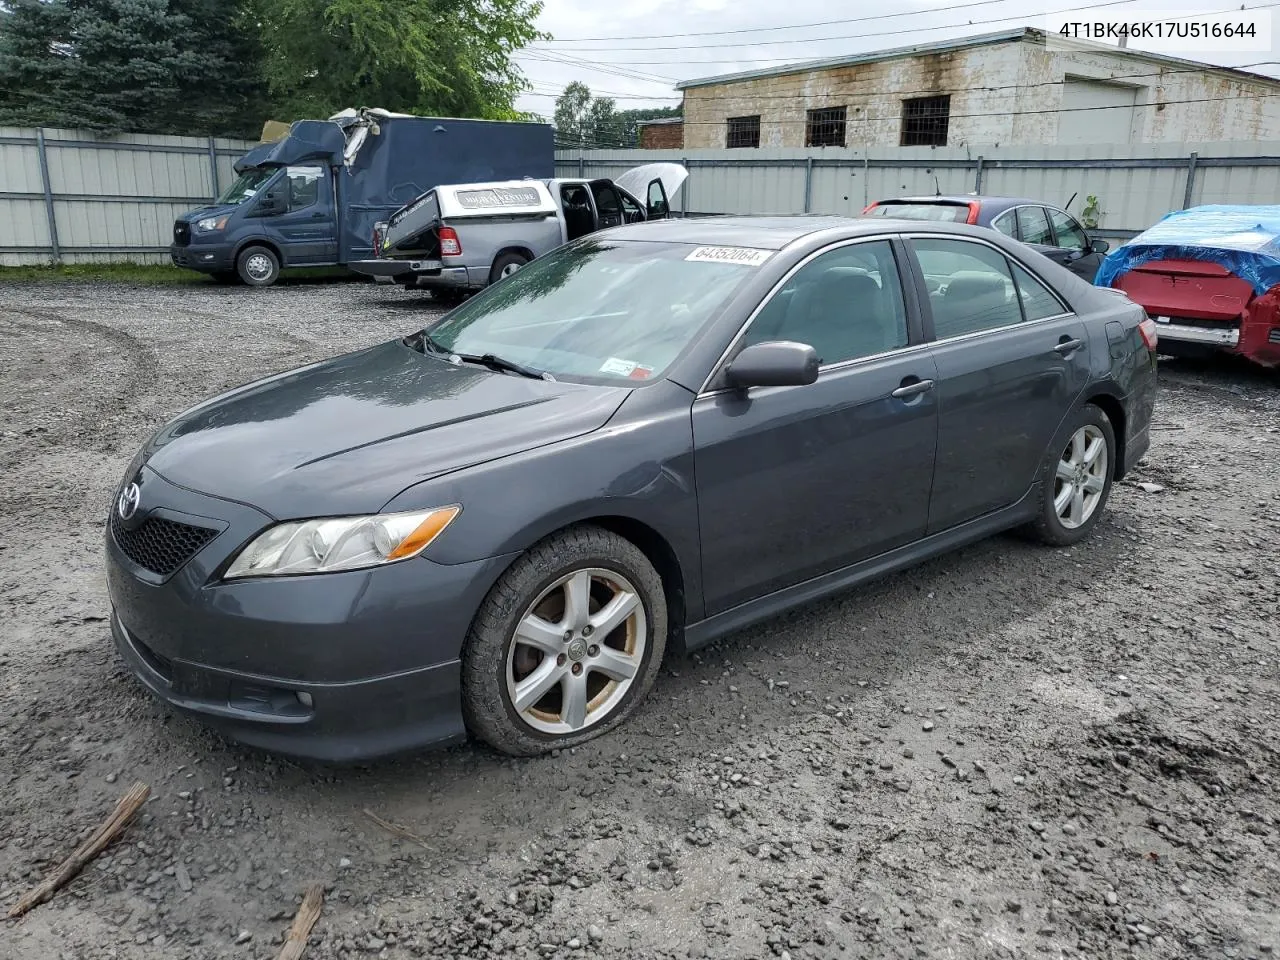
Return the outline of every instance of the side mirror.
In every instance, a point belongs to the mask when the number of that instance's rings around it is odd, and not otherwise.
[[[1091,247],[1092,252],[1102,255],[1107,253],[1110,248],[1109,242],[1101,239],[1093,239]]]
[[[730,386],[740,389],[759,386],[793,386],[813,384],[818,377],[820,361],[813,346],[790,341],[774,341],[754,344],[741,351],[726,369],[726,378]]]

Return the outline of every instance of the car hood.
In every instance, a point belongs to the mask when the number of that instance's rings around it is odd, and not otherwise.
[[[176,218],[177,222],[194,223],[199,220],[215,216],[232,214],[239,208],[235,204],[212,204],[184,212]]]
[[[404,488],[441,474],[588,433],[604,425],[631,390],[536,380],[448,362],[395,341],[254,382],[214,398],[182,414],[156,433],[139,460],[171,482],[205,494],[252,505],[278,519],[376,512]]]

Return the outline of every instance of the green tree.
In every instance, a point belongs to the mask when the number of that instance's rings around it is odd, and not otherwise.
[[[258,100],[254,44],[231,8],[218,0],[5,0],[0,5],[0,122],[19,125],[44,125],[82,128],[108,133],[139,131],[180,134],[241,133],[255,125],[254,109]]]
[[[532,41],[546,37],[533,26],[542,8],[541,0],[247,0],[258,27],[264,51],[263,65],[276,117],[283,120],[327,116],[347,106],[379,107],[398,112],[493,119],[516,119],[515,100],[528,85],[510,55]]]
[[[579,147],[630,148],[638,145],[637,123],[641,120],[681,116],[681,107],[664,108],[656,107],[618,111],[614,99],[593,96],[588,86],[580,81],[574,81],[567,85],[556,101],[554,125],[560,145],[564,147]]]

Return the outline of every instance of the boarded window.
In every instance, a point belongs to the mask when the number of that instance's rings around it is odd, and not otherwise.
[[[754,148],[760,146],[760,115],[755,116],[733,117],[727,119],[727,138],[726,147],[731,148]]]
[[[903,119],[901,141],[901,146],[946,146],[948,133],[950,100],[949,95],[936,96],[908,99],[903,101]]]
[[[846,146],[846,107],[841,107],[807,110],[805,147]]]

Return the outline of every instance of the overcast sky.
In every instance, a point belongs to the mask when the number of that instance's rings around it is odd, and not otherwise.
[[[546,0],[539,24],[556,39],[534,45],[516,56],[535,90],[520,99],[520,108],[551,117],[555,97],[570,81],[583,80],[596,94],[616,97],[618,109],[679,103],[673,82],[800,61],[951,39],[1024,26],[1044,27],[1046,14],[1085,8],[1112,16],[1171,11],[1216,12],[1240,8],[1240,0],[1014,0],[956,0],[880,0],[876,3],[836,4],[826,0],[590,0]],[[1280,54],[1271,51],[1179,53],[1183,58],[1239,66],[1280,59]],[[1280,66],[1250,68],[1280,76]],[[1248,7],[1268,5],[1269,0],[1244,0]],[[1143,48],[1144,43],[1132,40],[1130,47]]]

